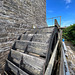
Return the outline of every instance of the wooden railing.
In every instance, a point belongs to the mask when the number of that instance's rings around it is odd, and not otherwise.
[[[54,74],[57,75],[70,75],[70,74],[67,62],[65,55],[65,51],[67,51],[67,49],[65,44],[66,43],[62,42],[61,38],[62,40],[62,31],[60,29],[61,33],[60,31],[59,35],[58,39],[59,38],[53,52],[50,60],[48,66],[46,70],[45,75],[52,75],[52,72],[53,68],[56,58],[54,57],[58,56],[57,53],[59,47],[60,52],[61,57],[60,55],[59,59],[60,57],[60,63],[59,74]],[[60,45],[60,49],[59,46],[59,44]]]

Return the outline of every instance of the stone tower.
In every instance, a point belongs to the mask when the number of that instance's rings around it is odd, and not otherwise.
[[[4,68],[5,60],[7,57],[12,44],[13,44],[14,40],[18,39],[19,36],[27,30],[29,29],[29,30],[33,27],[31,26],[39,27],[43,27],[47,26],[46,21],[46,0],[0,0],[0,73],[2,72]]]
[[[22,27],[20,28],[25,27],[32,27],[32,25],[37,26],[35,27],[47,26],[46,21],[46,0],[0,0],[0,26],[9,27],[18,27],[16,28]]]

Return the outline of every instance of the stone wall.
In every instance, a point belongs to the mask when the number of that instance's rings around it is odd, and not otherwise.
[[[8,26],[9,28],[9,26],[12,27],[32,27],[32,25],[33,25],[37,26],[35,27],[46,26],[46,0],[0,0],[0,25],[2,25],[6,27]]]
[[[47,26],[46,21],[46,0],[0,0],[0,63],[1,61],[0,66],[0,74],[4,68],[5,59],[6,59],[8,54],[8,50],[10,50],[13,43],[21,34],[28,30],[31,30],[29,29],[33,27],[32,26],[38,27],[42,27]]]
[[[9,50],[4,51],[0,52],[0,74],[4,75],[3,74],[3,73],[5,65],[6,60],[8,56]]]

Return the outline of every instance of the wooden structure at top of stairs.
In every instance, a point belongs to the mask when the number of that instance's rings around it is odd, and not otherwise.
[[[47,66],[51,63],[52,63],[52,65],[50,65],[50,71],[51,69],[50,73],[53,72],[51,71],[56,72],[52,70],[57,69],[55,68],[53,69],[53,65],[56,58],[57,60],[58,56],[56,55],[60,55],[60,51],[57,51],[58,46],[59,42],[59,32],[60,32],[58,28],[60,26],[58,25],[54,25],[56,26],[48,27],[38,28],[32,29],[28,31],[24,32],[25,33],[21,35],[18,40],[15,41],[13,46],[12,47],[12,48],[8,56],[8,59],[6,61],[5,70],[4,74],[13,75],[42,75],[46,74],[44,75],[49,75],[48,72],[48,68],[49,66]],[[57,22],[55,19],[56,23],[54,24],[57,24]],[[50,60],[54,62],[48,62],[50,61]],[[54,66],[56,67],[56,65]]]

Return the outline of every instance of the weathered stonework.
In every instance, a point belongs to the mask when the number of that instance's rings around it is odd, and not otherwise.
[[[5,50],[7,51],[0,52],[0,74],[4,75],[3,74],[5,64],[5,60],[6,60],[8,56],[9,50]]]
[[[3,0],[1,1],[0,2],[0,22],[1,24],[0,25],[6,26],[7,28],[7,26],[16,27],[32,27],[32,25],[37,26],[35,27],[46,26],[46,0]]]
[[[5,60],[7,57],[7,56],[5,56],[6,58],[4,58],[3,54],[4,55],[7,55],[8,54],[8,50],[10,50],[11,46],[12,45],[14,40],[18,38],[21,34],[27,30],[31,30],[28,28],[32,28],[33,26],[38,27],[42,27],[47,26],[46,21],[46,0],[0,0],[0,63],[1,61],[0,66],[0,71],[1,73],[4,67],[4,64],[1,63],[5,63]]]

